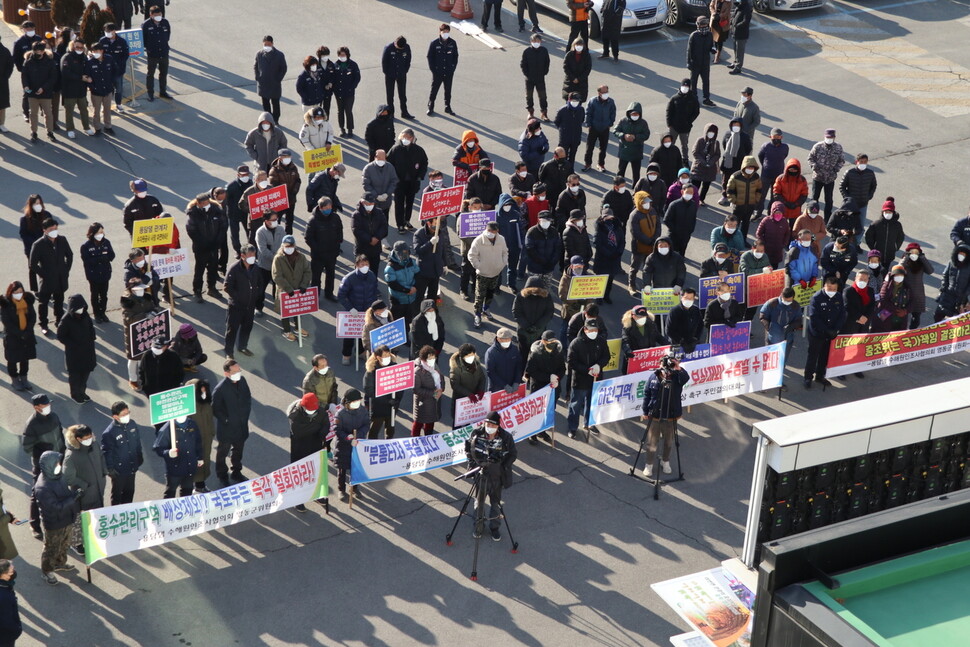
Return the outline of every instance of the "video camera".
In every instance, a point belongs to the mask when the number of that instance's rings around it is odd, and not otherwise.
[[[670,379],[674,370],[678,367],[678,358],[672,354],[668,354],[661,358],[658,375],[662,387],[667,387],[671,385]]]
[[[489,439],[485,434],[474,437],[472,444],[472,451],[476,462],[480,464],[493,464],[502,462],[508,453],[505,449],[501,436],[497,435],[494,439]]]

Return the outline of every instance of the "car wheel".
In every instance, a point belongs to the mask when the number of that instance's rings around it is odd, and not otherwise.
[[[664,22],[668,27],[676,27],[681,21],[681,19],[678,0],[666,0],[667,6],[667,13]]]
[[[590,18],[590,40],[599,39],[601,34],[601,26],[599,18],[597,14],[593,11]]]
[[[753,7],[758,13],[765,14],[769,13],[771,9],[771,4],[770,0],[754,0]]]

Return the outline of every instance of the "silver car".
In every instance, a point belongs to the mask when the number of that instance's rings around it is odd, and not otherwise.
[[[753,4],[755,11],[763,14],[772,11],[789,11],[810,9],[822,7],[827,4],[827,0],[753,0]]]
[[[656,30],[663,26],[666,18],[667,8],[666,0],[627,0],[627,7],[623,13],[621,28],[621,34],[635,33]],[[604,3],[612,0],[592,0],[593,7],[590,13],[590,38],[599,39],[601,25],[599,13]],[[567,4],[567,0],[536,0],[537,6],[542,6],[568,18],[570,14]],[[510,0],[513,7],[522,0]]]

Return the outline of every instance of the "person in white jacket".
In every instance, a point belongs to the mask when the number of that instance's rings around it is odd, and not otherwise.
[[[499,232],[499,226],[497,222],[488,222],[486,230],[472,241],[468,254],[469,262],[476,272],[476,283],[474,324],[476,328],[480,328],[482,314],[491,321],[496,320],[489,310],[494,293],[499,289],[501,274],[508,264],[508,247],[504,238]]]
[[[329,151],[333,143],[333,129],[323,108],[316,107],[306,111],[304,118],[304,123],[299,134],[299,140],[306,150],[324,148]]]

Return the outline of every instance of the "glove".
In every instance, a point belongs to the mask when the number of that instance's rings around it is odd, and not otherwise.
[[[430,238],[430,241],[433,245],[437,244],[439,240],[439,236],[435,235]]]
[[[475,394],[476,398],[476,402],[481,401],[484,399],[485,392],[484,391],[480,391]]]
[[[476,270],[476,275],[480,275],[481,273],[481,271],[477,269]]]
[[[386,200],[388,196],[387,195],[386,193],[382,193],[377,196],[378,200],[382,202]]]
[[[647,294],[648,295],[652,293],[652,286],[648,285],[645,285],[642,290],[643,294]]]
[[[589,372],[591,375],[595,376],[599,374],[601,369],[600,365],[596,364],[595,364],[590,367]]]
[[[802,280],[800,282],[799,280],[799,284],[803,290],[808,288],[808,285],[806,281]]]
[[[809,283],[809,287],[813,287],[815,286],[817,282],[817,278],[813,278]]]
[[[508,386],[504,387],[504,392],[505,390],[506,394],[510,394],[514,393],[517,389],[515,386],[511,385],[506,385]]]
[[[289,292],[289,296],[292,297],[294,297],[296,293],[296,290],[292,290],[294,291]]]
[[[299,289],[301,294],[305,294],[308,288],[304,287]]]
[[[178,450],[175,448],[168,450],[168,456],[172,458],[176,458],[178,454]]]
[[[674,285],[676,286],[673,286],[673,294],[676,295],[680,295],[682,291],[682,287],[678,285]]]
[[[349,312],[352,314],[358,314],[358,310],[355,308],[351,308]]]
[[[771,273],[774,270],[769,266],[767,266],[761,271],[765,274]]]
[[[83,497],[84,493],[84,490],[79,488],[75,491],[74,496],[75,496],[75,500],[79,500]]]
[[[635,356],[635,354],[631,351],[627,351],[625,354],[625,358],[629,360],[629,359],[633,359]]]

